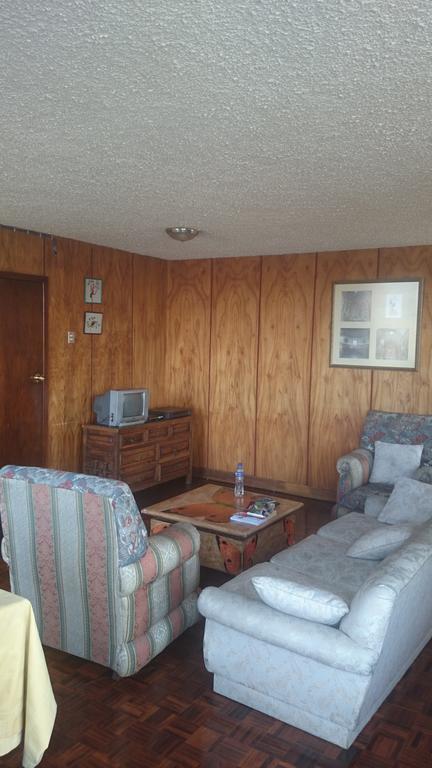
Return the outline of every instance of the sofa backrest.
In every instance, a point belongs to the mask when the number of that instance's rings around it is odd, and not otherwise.
[[[119,597],[119,566],[134,562],[144,555],[147,544],[147,534],[129,488],[125,484],[110,480],[40,468],[8,466],[0,470],[0,512],[4,535],[3,550],[8,561],[13,591],[29,599],[32,604],[42,642],[111,667],[120,624]]]
[[[360,441],[360,447],[370,450],[374,454],[375,441],[404,444],[424,444],[421,462],[422,465],[432,465],[432,415],[411,414],[370,410],[367,415],[364,423]]]
[[[432,520],[425,524],[417,527],[412,536],[395,552],[384,559],[377,568],[365,581],[354,597],[349,612],[342,620],[339,629],[361,645],[379,652],[382,646],[393,609],[398,596],[416,575],[426,562],[432,558]]]

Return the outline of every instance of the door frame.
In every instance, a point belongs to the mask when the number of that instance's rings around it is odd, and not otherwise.
[[[45,276],[23,273],[19,273],[4,271],[0,271],[0,279],[11,279],[41,283],[43,288],[43,359],[44,369],[42,373],[46,377],[43,386],[42,411],[42,447],[43,467],[46,463],[47,451],[48,397],[48,380],[47,376],[48,364],[48,314],[47,310],[48,306],[47,296],[48,290],[48,278]]]

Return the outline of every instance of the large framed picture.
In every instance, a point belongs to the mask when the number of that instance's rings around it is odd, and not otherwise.
[[[420,279],[408,279],[393,282],[385,281],[368,281],[341,283],[333,283],[333,290],[330,365],[344,367],[379,368],[414,370],[418,367],[419,325],[421,311],[422,283]]]

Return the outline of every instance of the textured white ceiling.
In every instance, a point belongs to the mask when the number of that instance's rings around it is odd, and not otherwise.
[[[432,202],[431,67],[432,1],[426,0],[153,0],[2,0],[0,7],[0,222],[169,259],[283,253],[432,242]],[[174,225],[196,226],[203,231],[192,243],[176,243],[163,230]]]

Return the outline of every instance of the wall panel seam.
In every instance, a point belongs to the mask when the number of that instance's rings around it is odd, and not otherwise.
[[[318,252],[315,252],[314,265],[314,279],[312,299],[312,310],[311,331],[310,350],[309,371],[308,394],[308,418],[306,444],[306,485],[310,485],[310,474],[311,470],[310,465],[310,438],[312,410],[312,373],[314,349],[315,328],[316,306],[316,292],[318,265]]]

